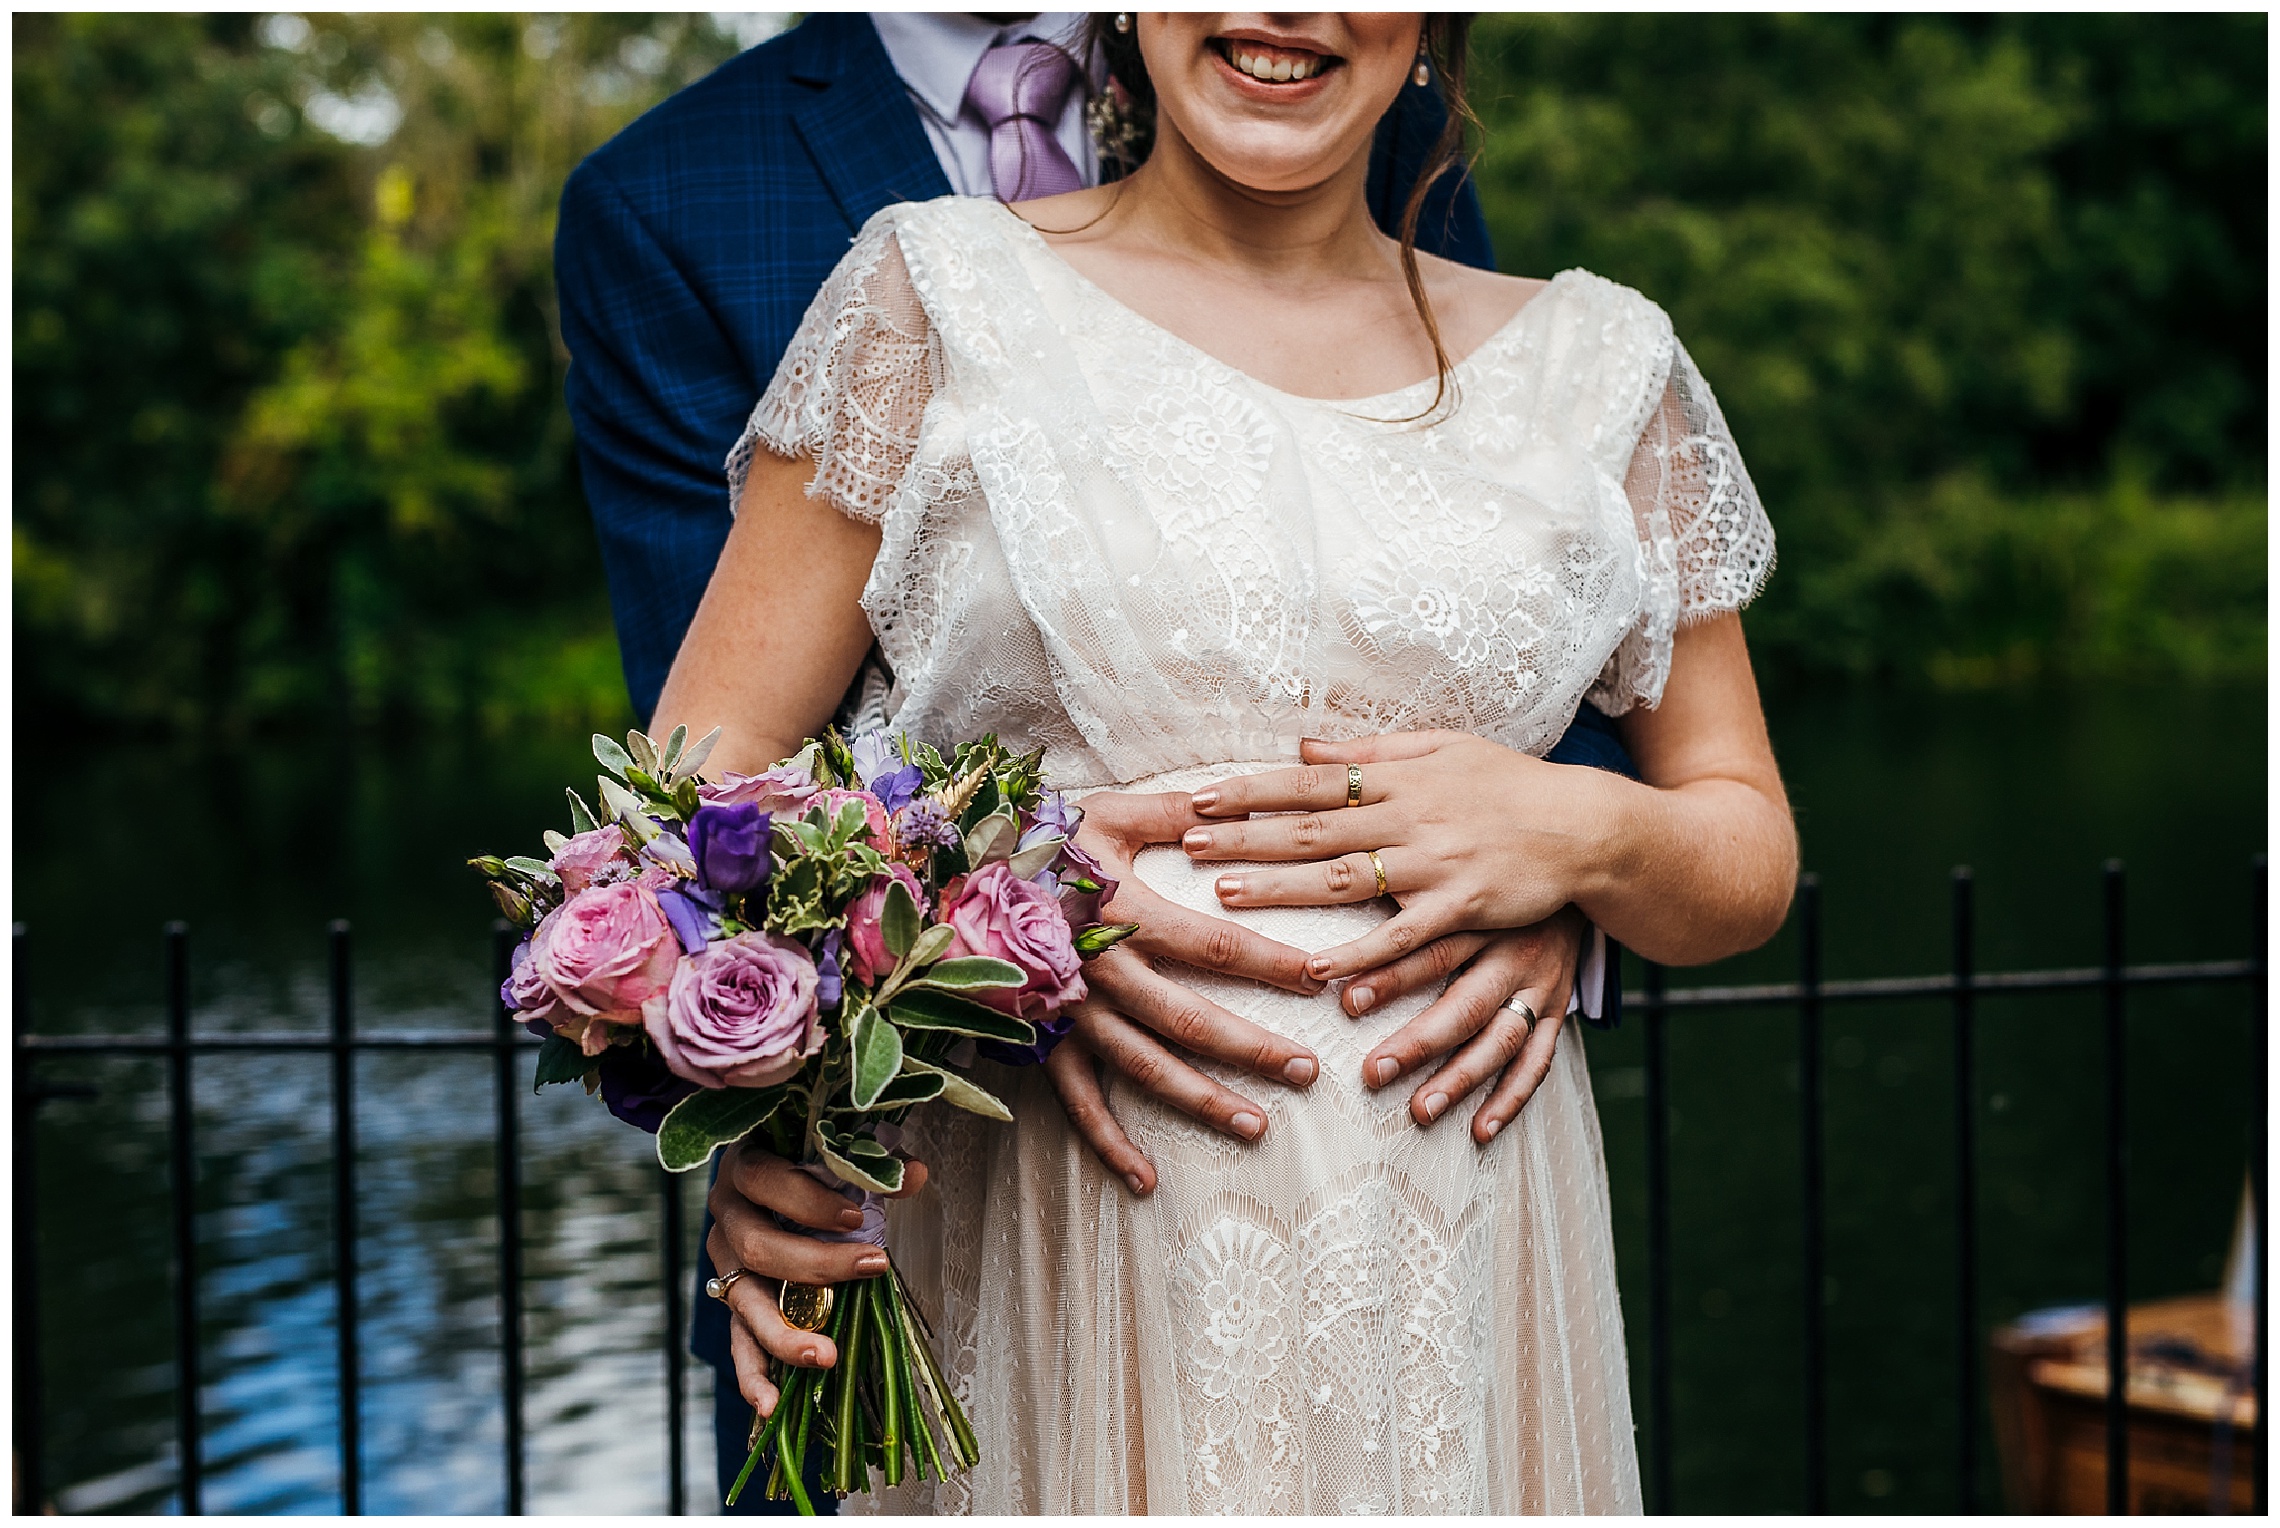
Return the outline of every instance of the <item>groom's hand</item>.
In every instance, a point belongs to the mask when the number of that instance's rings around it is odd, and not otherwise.
[[[1265,1127],[1266,1110],[1182,1060],[1170,1044],[1242,1069],[1279,1084],[1304,1088],[1320,1073],[1312,1051],[1234,1014],[1156,971],[1154,961],[1170,961],[1313,995],[1322,985],[1305,973],[1307,953],[1225,920],[1191,911],[1156,895],[1133,874],[1132,860],[1145,846],[1174,843],[1200,821],[1184,792],[1148,795],[1101,791],[1085,798],[1078,840],[1120,884],[1102,913],[1105,921],[1138,923],[1138,933],[1085,966],[1088,996],[1077,1008],[1070,1035],[1049,1059],[1046,1070],[1074,1126],[1104,1164],[1141,1196],[1153,1191],[1155,1171],[1110,1113],[1096,1062],[1118,1071],[1143,1091],[1238,1139],[1255,1140]]]

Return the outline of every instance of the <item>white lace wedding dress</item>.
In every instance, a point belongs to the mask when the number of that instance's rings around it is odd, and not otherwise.
[[[730,464],[738,487],[753,448],[817,461],[816,493],[884,531],[863,601],[893,676],[888,712],[913,735],[952,740],[992,730],[1019,748],[1043,746],[1056,785],[1170,790],[1291,758],[1298,738],[1448,726],[1542,754],[1587,697],[1609,713],[1659,699],[1679,621],[1746,602],[1771,568],[1773,536],[1709,392],[1652,302],[1582,271],[1565,271],[1455,371],[1456,407],[1420,426],[1433,383],[1365,400],[1311,401],[1258,383],[1142,318],[1076,273],[1028,225],[992,201],[953,199],[886,210],[870,222],[811,309]],[[1641,1504],[1603,1159],[1580,1033],[1567,1031],[1551,1076],[1511,1129],[1481,1149],[1461,1107],[1427,1130],[1408,1119],[1406,1086],[1372,1094],[1358,1077],[1370,1044],[1423,1007],[1422,995],[1353,1022],[1334,1003],[1180,971],[1209,997],[1315,1049],[1324,1072],[1304,1093],[1221,1073],[1269,1109],[1263,1140],[1236,1143],[1119,1085],[1112,1107],[1161,1174],[1154,1197],[1136,1200],[1087,1153],[1037,1068],[990,1075],[1019,1117],[1006,1127],[940,1108],[922,1113],[911,1144],[935,1169],[929,1190],[892,1213],[889,1240],[927,1310],[985,1455],[968,1477],[889,1496],[887,1509],[1006,1512],[1627,1512]],[[1233,915],[1303,949],[1339,943],[1388,911],[1383,905]],[[1167,897],[1217,913],[1209,877],[1164,848],[1143,855],[1138,872]]]

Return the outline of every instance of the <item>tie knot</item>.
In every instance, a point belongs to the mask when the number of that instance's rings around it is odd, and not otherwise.
[[[1078,76],[1075,62],[1058,47],[1041,41],[997,45],[987,51],[971,77],[966,99],[992,130],[1014,118],[1029,118],[1050,128],[1059,119]]]

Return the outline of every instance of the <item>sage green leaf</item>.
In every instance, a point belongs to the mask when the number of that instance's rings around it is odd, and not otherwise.
[[[1140,927],[1137,923],[1091,925],[1074,936],[1073,943],[1080,956],[1090,957],[1106,950],[1137,932]]]
[[[1028,973],[1012,962],[985,956],[967,956],[937,962],[912,981],[911,985],[960,991],[1020,988],[1028,982]]]
[[[683,778],[694,777],[708,758],[722,735],[722,729],[717,726],[684,753],[676,767],[676,773]]]
[[[914,968],[939,959],[956,938],[956,931],[948,924],[935,924],[926,929],[918,938],[908,953],[906,963]]]
[[[662,1122],[656,1141],[658,1160],[669,1172],[685,1172],[703,1166],[720,1147],[736,1142],[767,1121],[786,1098],[789,1089],[782,1085],[760,1089],[704,1089],[675,1105]]]
[[[850,1027],[852,1060],[851,1101],[856,1109],[870,1109],[886,1086],[902,1068],[903,1048],[900,1032],[875,1008],[865,1006],[856,1015]]]
[[[525,856],[513,856],[504,861],[505,867],[544,884],[559,884],[559,879],[547,863]]]
[[[819,1152],[824,1162],[842,1181],[882,1194],[898,1193],[902,1185],[904,1163],[881,1151],[879,1160],[865,1154],[856,1159],[846,1155],[827,1136],[819,1142]],[[863,1142],[877,1152],[875,1143]]]
[[[1011,1122],[1013,1117],[1007,1106],[990,1093],[968,1079],[951,1072],[914,1060],[905,1060],[905,1074],[931,1073],[942,1080],[936,1096],[946,1104],[1001,1122]]]
[[[898,994],[888,1007],[889,1016],[903,1029],[940,1031],[1023,1046],[1034,1046],[1038,1037],[1032,1024],[948,992],[913,988]]]
[[[623,748],[606,735],[594,733],[592,743],[594,756],[604,769],[621,778],[632,765],[633,761]]]
[[[598,1066],[597,1060],[586,1056],[577,1043],[559,1035],[550,1035],[541,1045],[536,1063],[533,1092],[544,1086],[576,1081]]]
[[[882,909],[881,930],[887,950],[898,959],[908,954],[920,935],[922,926],[919,909],[906,884],[900,878],[889,882]]]
[[[688,731],[686,724],[677,725],[669,738],[665,749],[659,760],[660,772],[669,777],[673,772],[687,741]]]
[[[906,1060],[904,1071],[890,1081],[868,1108],[868,1112],[883,1112],[927,1102],[945,1093],[945,1075],[915,1069]]]
[[[1008,861],[1010,871],[1017,879],[1028,880],[1049,866],[1058,855],[1067,841],[1065,837],[1055,837],[1012,853]]]
[[[990,863],[1010,856],[1019,838],[1018,822],[1010,812],[993,811],[975,824],[965,835],[964,847],[970,866],[977,871]]]
[[[565,792],[570,807],[572,830],[574,835],[593,831],[597,824],[595,814],[583,801],[574,788],[566,787]]]
[[[634,729],[627,734],[627,748],[634,763],[653,776],[658,773],[658,756],[653,742],[641,731]]]
[[[645,804],[617,781],[603,777],[598,780],[598,787],[604,806],[616,820],[625,826],[644,842],[656,836],[658,829],[648,816]]]
[[[558,853],[567,844],[568,840],[564,835],[554,829],[547,829],[542,832],[542,840],[550,855]]]

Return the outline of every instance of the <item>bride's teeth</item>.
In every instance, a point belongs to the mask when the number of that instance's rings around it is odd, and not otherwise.
[[[1288,60],[1276,60],[1273,71],[1273,79],[1278,82],[1286,82],[1292,77],[1292,67]]]
[[[1239,71],[1264,82],[1286,82],[1310,79],[1320,72],[1321,62],[1318,58],[1284,59],[1270,59],[1262,55],[1251,55],[1229,49],[1229,60]]]

